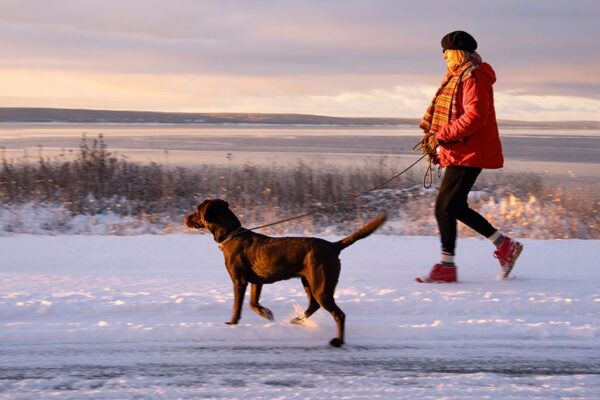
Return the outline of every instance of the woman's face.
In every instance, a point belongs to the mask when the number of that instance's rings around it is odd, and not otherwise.
[[[448,71],[453,71],[462,64],[464,60],[463,61],[462,53],[461,51],[453,50],[445,50],[443,53],[443,58],[446,62]]]

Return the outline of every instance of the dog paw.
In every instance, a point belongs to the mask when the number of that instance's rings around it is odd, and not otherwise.
[[[238,323],[238,321],[227,321],[229,322],[225,322],[225,324],[230,325],[237,325]]]
[[[340,339],[338,338],[334,338],[328,343],[332,346],[338,348],[342,346],[344,342]]]
[[[262,311],[261,316],[271,321],[274,321],[274,316],[271,310],[263,307],[261,311]]]
[[[296,317],[291,320],[290,321],[291,324],[298,325],[303,325],[306,320],[307,319],[303,316],[300,316]]]

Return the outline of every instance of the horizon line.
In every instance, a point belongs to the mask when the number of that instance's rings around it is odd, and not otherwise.
[[[414,120],[420,121],[421,117],[394,117],[352,116],[340,116],[320,114],[285,112],[240,112],[234,111],[210,112],[192,111],[194,112],[178,111],[150,110],[121,109],[73,108],[51,107],[4,107],[0,106],[0,111],[15,110],[25,111],[30,110],[85,112],[129,113],[148,114],[179,115],[227,116],[289,116],[304,117],[323,118],[335,120]],[[499,123],[549,124],[562,123],[596,123],[600,124],[600,120],[528,120],[506,119],[498,119]],[[0,115],[0,123],[9,122],[11,121],[3,121]],[[33,122],[42,122],[40,121],[30,121]]]

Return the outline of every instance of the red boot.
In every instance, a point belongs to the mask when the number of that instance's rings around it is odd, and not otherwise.
[[[424,277],[417,277],[415,281],[422,283],[446,283],[457,282],[457,278],[456,267],[449,267],[442,264],[435,264],[432,269],[429,275]]]
[[[513,268],[516,261],[520,255],[523,248],[523,246],[520,242],[513,240],[509,237],[505,237],[501,245],[497,249],[494,253],[494,257],[498,259],[500,263],[502,271],[502,278],[505,279],[508,277]]]

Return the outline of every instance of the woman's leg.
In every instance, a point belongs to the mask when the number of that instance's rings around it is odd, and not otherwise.
[[[440,233],[442,245],[442,259],[441,264],[436,264],[429,277],[416,279],[420,282],[445,281],[456,281],[454,262],[454,256],[456,240],[457,219],[480,234],[486,237],[498,248],[494,254],[500,262],[503,278],[507,278],[512,270],[523,248],[521,243],[503,235],[492,226],[485,218],[475,211],[469,208],[467,200],[468,195],[481,171],[479,168],[456,166],[451,166],[446,169],[436,201],[435,213]],[[451,279],[441,274],[453,275]]]
[[[461,166],[451,166],[446,168],[440,187],[436,202],[435,213],[441,238],[442,246],[442,252],[448,254],[454,254],[455,250],[457,226],[456,220],[459,220],[479,233],[487,237],[491,236],[496,230],[485,218],[475,211],[469,208],[467,201],[468,194],[471,190],[481,170],[480,168],[467,167]]]

